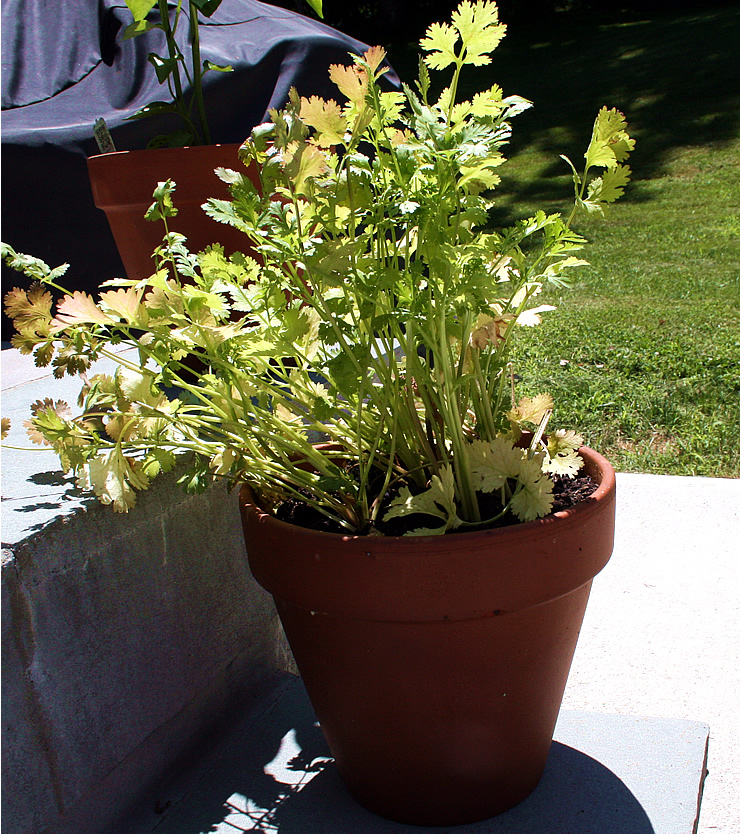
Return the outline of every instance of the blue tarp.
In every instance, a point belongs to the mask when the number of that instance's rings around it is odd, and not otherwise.
[[[94,206],[87,175],[86,157],[98,152],[92,131],[94,120],[104,117],[118,150],[143,149],[154,134],[171,132],[180,126],[170,115],[135,121],[124,120],[149,102],[167,99],[167,90],[159,85],[147,55],[151,51],[164,55],[163,34],[157,30],[127,41],[122,34],[132,18],[122,0],[2,0],[2,239],[18,250],[41,257],[52,265],[71,262],[70,284],[91,290],[104,280],[124,273],[104,213]],[[367,46],[308,17],[252,0],[225,0],[217,12],[200,26],[202,59],[234,67],[233,73],[209,73],[205,79],[205,98],[214,143],[242,142],[255,125],[267,120],[268,109],[282,106],[292,85],[304,96],[338,97],[327,76],[330,63],[350,63],[349,52],[362,53]],[[20,275],[4,273],[4,281],[22,282]],[[187,25],[178,28],[186,38]]]

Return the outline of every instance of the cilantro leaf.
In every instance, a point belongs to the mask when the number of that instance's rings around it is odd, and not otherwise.
[[[477,2],[473,4],[467,1],[460,4],[457,10],[452,13],[452,20],[453,24],[460,34],[465,46],[465,59],[464,63],[479,66],[490,64],[490,53],[498,46],[506,31],[506,26],[498,23],[498,10],[495,2]]]
[[[334,144],[343,144],[345,134],[347,130],[347,120],[337,102],[332,99],[327,101],[317,96],[311,96],[310,100],[302,97],[301,102],[300,118],[307,124],[317,131],[315,138],[320,147],[328,147]]]
[[[432,69],[441,70],[458,60],[455,51],[455,47],[459,37],[457,31],[447,24],[432,23],[428,28],[425,36],[420,42],[420,47],[429,53],[424,59],[427,66]]]

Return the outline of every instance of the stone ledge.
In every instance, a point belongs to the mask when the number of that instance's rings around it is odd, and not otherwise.
[[[3,769],[3,834],[37,834],[41,831],[93,834],[106,831],[151,783],[274,679],[289,658],[271,598],[254,582],[248,568],[235,495],[218,484],[203,495],[188,496],[175,484],[177,471],[162,477],[129,514],[121,515],[80,494],[49,453],[3,449],[2,673]],[[77,381],[57,381],[15,351],[3,350],[3,416],[11,416],[16,443],[27,445],[22,426],[31,401],[49,396],[75,403]]]

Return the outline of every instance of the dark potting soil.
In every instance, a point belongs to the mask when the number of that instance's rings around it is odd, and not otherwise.
[[[337,523],[307,504],[295,499],[289,499],[278,507],[275,514],[278,519],[299,526],[324,532],[347,533]],[[587,474],[570,478],[553,474],[553,492],[554,500],[551,514],[567,509],[591,496],[598,486]],[[376,526],[378,533],[388,536],[401,536],[410,531],[423,527],[433,528],[439,525],[439,519],[425,514],[414,514],[391,519],[387,522],[380,521]],[[492,518],[500,512],[502,508],[499,498],[494,494],[477,493],[482,518]],[[520,523],[510,512],[503,519],[474,528],[475,530],[496,528]],[[391,503],[396,493],[386,495],[385,503]],[[472,528],[461,528],[458,532],[463,532]]]

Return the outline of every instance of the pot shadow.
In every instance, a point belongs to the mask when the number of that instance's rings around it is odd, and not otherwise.
[[[243,732],[238,740],[190,794],[167,813],[157,828],[158,834],[204,834],[208,832],[279,832],[283,834],[392,834],[403,832],[454,832],[458,834],[604,834],[656,834],[645,810],[624,782],[613,772],[586,753],[554,741],[541,783],[530,797],[516,807],[494,818],[468,825],[425,828],[386,820],[364,809],[346,792],[302,686],[293,684],[271,711]]]
[[[433,831],[466,834],[578,834],[656,834],[648,816],[634,795],[618,776],[591,757],[571,747],[554,742],[545,773],[537,789],[528,799],[509,811],[490,819],[472,824],[439,828],[418,827],[386,820],[364,809],[353,800],[342,783],[333,761],[329,761],[307,779],[299,791],[285,798],[269,817],[272,828],[263,829],[284,834],[347,834],[391,834],[397,832]],[[245,827],[245,831],[262,829]]]

